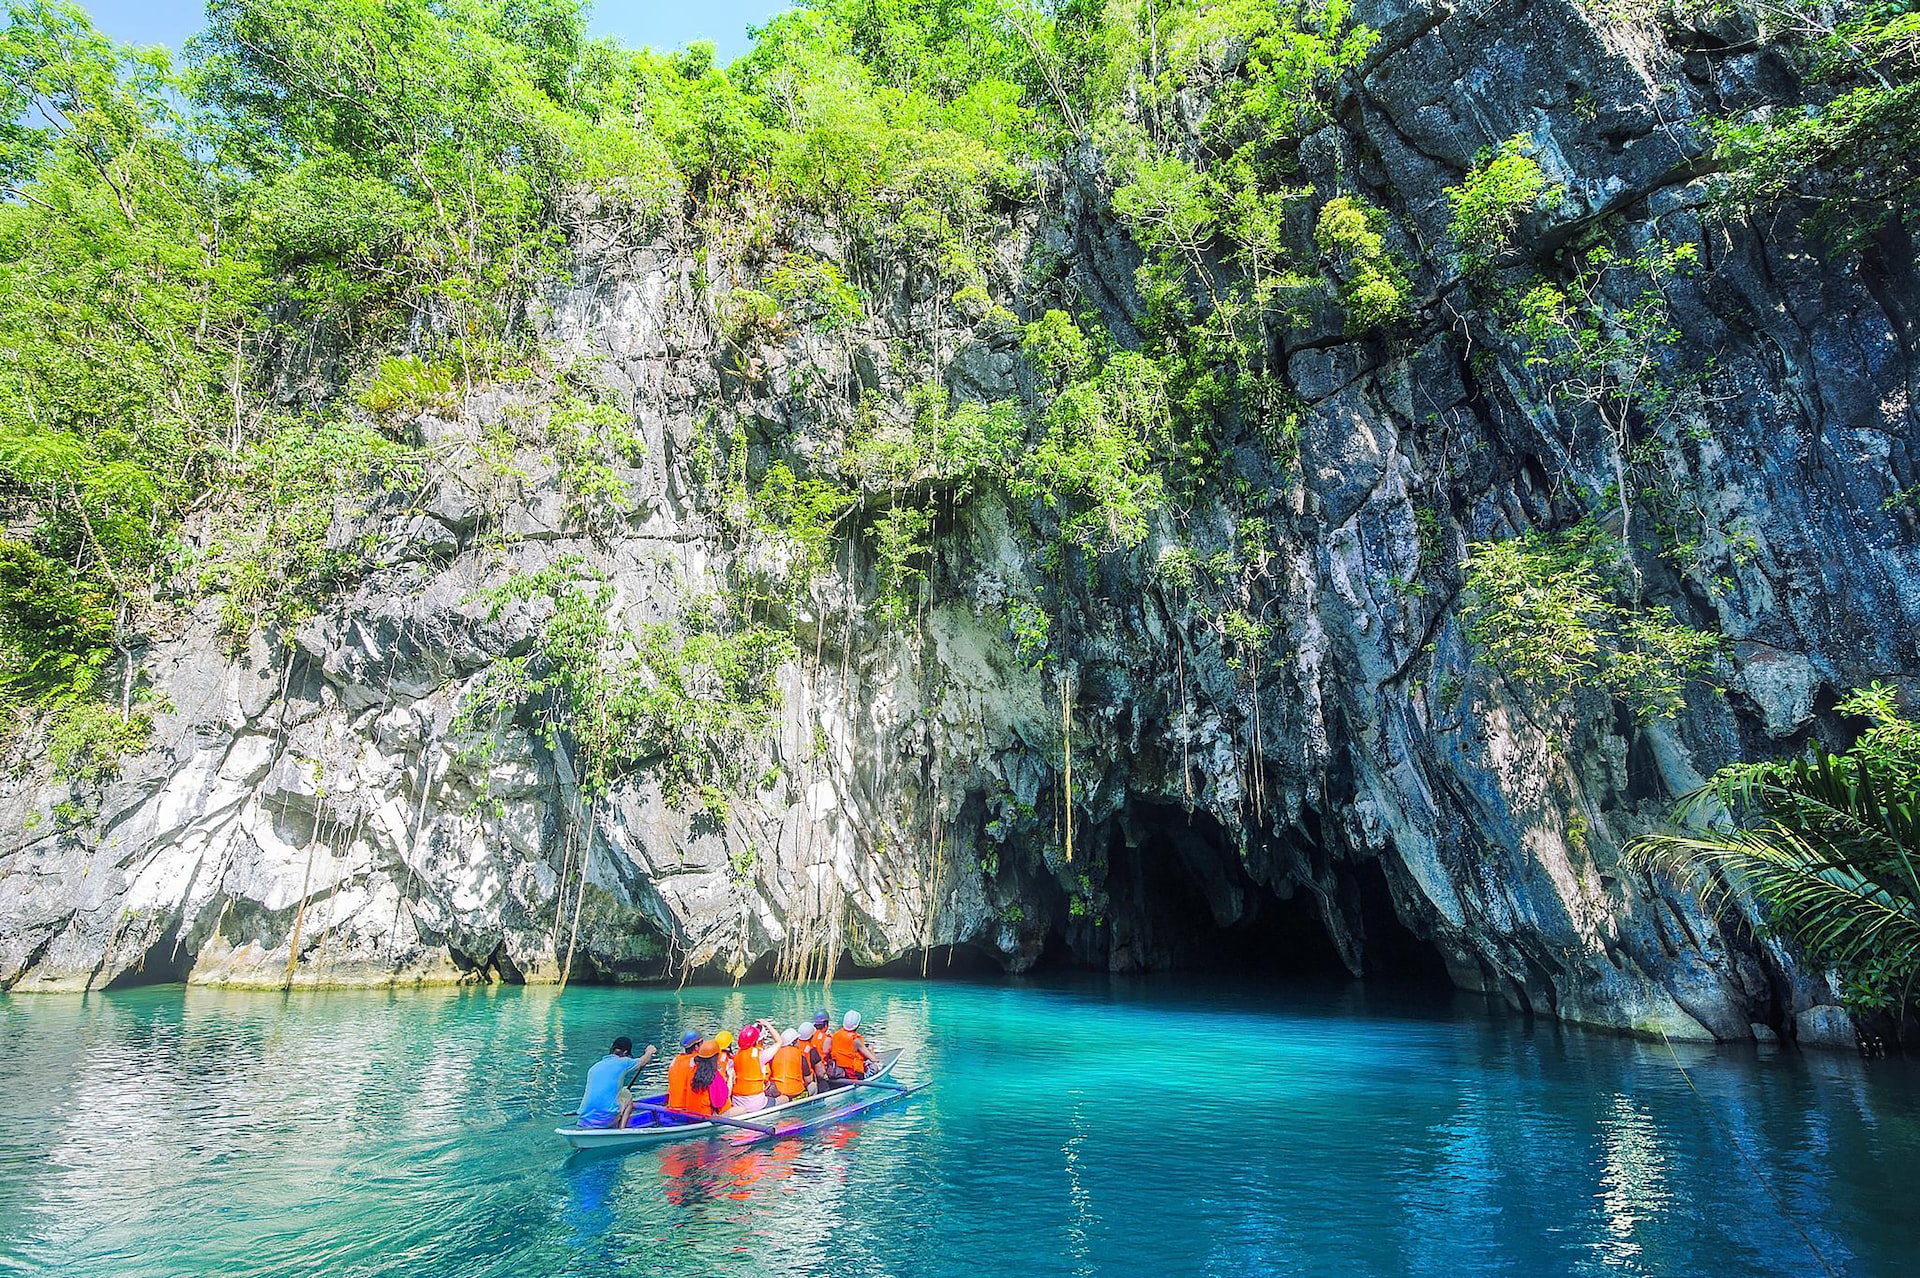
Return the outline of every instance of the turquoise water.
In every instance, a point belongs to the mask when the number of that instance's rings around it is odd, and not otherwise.
[[[899,1077],[936,1082],[923,1096],[807,1138],[744,1151],[705,1141],[622,1155],[570,1155],[550,1129],[577,1102],[582,1072],[621,1031],[648,1042],[765,1012],[794,1020],[817,1001],[788,988],[523,990],[278,996],[164,988],[72,998],[0,997],[0,1272],[168,1275],[717,1275],[746,1271],[833,1275],[1094,1274],[1823,1274],[1798,1225],[1837,1273],[1912,1274],[1920,1249],[1920,1072],[1912,1063],[1746,1049],[1679,1049],[1696,1094],[1667,1048],[1495,1017],[1477,1002],[1338,987],[1083,979],[1053,983],[837,982],[832,1004],[862,1008],[877,1044],[908,1049]]]

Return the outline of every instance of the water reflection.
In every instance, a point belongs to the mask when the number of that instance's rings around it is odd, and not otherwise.
[[[610,1157],[569,1157],[550,1130],[578,1099],[581,1072],[617,1033],[669,1045],[685,1026],[710,1030],[765,1012],[787,1024],[812,1016],[819,990],[574,990],[270,996],[174,990],[0,1002],[0,1271],[396,1275],[724,1273],[752,1267],[798,1273],[947,1275],[1013,1267],[1028,1275],[1209,1273],[1632,1274],[1821,1273],[1809,1242],[1847,1274],[1905,1273],[1920,1235],[1907,1174],[1920,1160],[1920,1088],[1908,1062],[1628,1043],[1369,993],[1090,980],[1019,986],[859,982],[834,988],[830,1007],[860,1006],[878,1042],[908,1049],[902,1076],[938,1085],[909,1103],[802,1137],[745,1146],[702,1140]]]
[[[1641,1254],[1643,1247],[1635,1240],[1636,1226],[1665,1209],[1671,1197],[1665,1186],[1665,1159],[1652,1116],[1623,1093],[1614,1095],[1609,1113],[1600,1118],[1599,1129],[1605,1152],[1601,1202],[1606,1218],[1607,1237],[1596,1244],[1602,1260],[1611,1267],[1622,1267]]]

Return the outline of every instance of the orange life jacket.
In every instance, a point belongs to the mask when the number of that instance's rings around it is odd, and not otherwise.
[[[687,1112],[705,1112],[694,1109],[693,1102],[694,1091],[692,1081],[696,1066],[696,1059],[692,1054],[683,1052],[672,1060],[668,1068],[666,1104],[667,1108]]]
[[[777,1050],[771,1062],[772,1078],[781,1096],[791,1098],[801,1095],[805,1090],[806,1076],[808,1067],[806,1054],[798,1045],[786,1045]]]
[[[824,1062],[829,1056],[831,1039],[829,1033],[826,1029],[822,1028],[818,1030],[804,1042],[813,1049],[816,1062]]]
[[[838,1067],[850,1075],[857,1077],[864,1075],[867,1065],[863,1055],[864,1041],[857,1031],[842,1029],[834,1032],[831,1037],[831,1058]]]
[[[753,1095],[763,1093],[766,1077],[763,1061],[758,1048],[746,1048],[737,1053],[733,1062],[735,1074],[733,1092],[737,1095]]]

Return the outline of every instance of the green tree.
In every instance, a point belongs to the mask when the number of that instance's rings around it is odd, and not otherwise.
[[[246,252],[245,223],[232,188],[196,154],[178,105],[184,86],[159,50],[127,51],[106,40],[70,4],[10,3],[0,38],[0,356],[0,507],[7,523],[6,571],[0,581],[0,645],[8,668],[0,686],[7,696],[78,714],[79,700],[107,691],[103,677],[117,664],[119,717],[133,723],[134,637],[168,557],[171,529],[209,480],[221,452],[235,447],[254,413],[246,361],[259,327],[260,273]]]
[[[1410,304],[1408,279],[1403,265],[1386,247],[1383,233],[1387,224],[1385,212],[1353,197],[1340,195],[1323,206],[1315,225],[1315,239],[1323,254],[1342,274],[1341,294],[1351,331],[1359,333],[1400,324],[1408,315]]]
[[[1668,608],[1618,604],[1621,585],[1610,579],[1620,555],[1589,523],[1562,533],[1537,533],[1473,544],[1464,563],[1468,596],[1466,635],[1503,674],[1534,689],[1549,701],[1561,701],[1589,683],[1620,699],[1642,720],[1672,716],[1684,707],[1687,686],[1708,672],[1719,646],[1717,637],[1680,624]]]
[[[1452,212],[1448,232],[1459,251],[1463,270],[1471,273],[1485,270],[1512,248],[1512,240],[1522,218],[1552,195],[1543,171],[1529,153],[1533,142],[1526,134],[1516,134],[1474,166],[1459,185],[1445,189]]]
[[[1661,241],[1628,258],[1603,245],[1593,245],[1574,258],[1567,286],[1539,282],[1519,300],[1519,329],[1528,343],[1527,366],[1542,376],[1547,395],[1590,410],[1602,424],[1620,519],[1619,542],[1630,548],[1634,491],[1627,472],[1636,424],[1673,408],[1681,382],[1664,365],[1678,337],[1665,289],[1698,258],[1695,246]]]

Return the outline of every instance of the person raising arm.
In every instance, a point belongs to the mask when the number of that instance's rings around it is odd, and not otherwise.
[[[793,1100],[812,1091],[812,1072],[807,1050],[799,1045],[797,1031],[790,1030],[782,1035],[780,1048],[774,1053],[769,1064],[769,1084],[776,1103]]]
[[[655,1056],[655,1049],[651,1044],[637,1061],[632,1058],[632,1042],[627,1036],[620,1036],[613,1041],[608,1055],[590,1067],[578,1114],[579,1127],[600,1128],[624,1125],[632,1113],[633,1098],[627,1083]]]
[[[766,1059],[760,1048],[760,1027],[756,1024],[743,1027],[738,1037],[738,1049],[734,1058],[734,1079],[732,1093],[732,1108],[734,1112],[749,1113],[762,1109],[768,1104]]]

